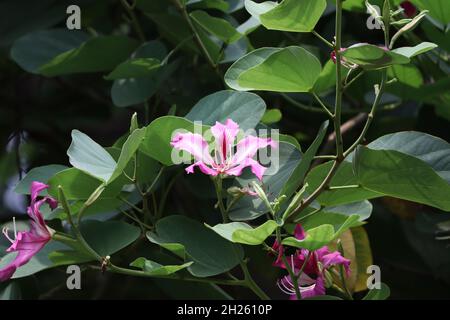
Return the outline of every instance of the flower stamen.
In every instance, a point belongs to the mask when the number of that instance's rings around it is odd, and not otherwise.
[[[16,240],[11,239],[11,238],[8,233],[9,231],[10,230],[6,227],[5,226],[2,230],[3,235],[12,243],[16,242],[14,241]]]

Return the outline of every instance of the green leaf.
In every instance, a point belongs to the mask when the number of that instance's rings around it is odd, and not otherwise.
[[[260,64],[266,60],[272,54],[281,50],[280,48],[259,48],[245,55],[232,64],[225,74],[224,79],[226,83],[229,87],[238,91],[247,91],[252,89],[250,88],[245,88],[240,86],[238,82],[239,75],[245,71]]]
[[[280,110],[278,109],[270,109],[265,112],[261,120],[262,123],[267,124],[273,124],[279,122],[282,118],[282,114]]]
[[[211,35],[210,35],[200,27],[196,27],[196,31],[204,47],[208,53],[211,58],[212,62],[216,63],[215,64],[219,62],[219,61],[222,57],[223,44],[220,40],[215,37]]]
[[[201,27],[206,31],[211,34],[215,36],[224,42],[229,44],[234,42],[240,39],[243,35],[238,32],[229,22],[223,19],[211,16],[204,11],[198,10],[190,13],[190,17]]]
[[[373,261],[371,249],[369,239],[367,233],[363,227],[357,227],[351,229],[352,236],[355,248],[355,253],[357,270],[357,274],[355,284],[355,292],[363,291],[367,289],[367,280],[370,275],[366,272],[369,266],[373,265]]]
[[[55,174],[52,178],[49,179],[48,183],[50,187],[48,191],[50,195],[57,198],[58,196],[58,186],[62,186],[64,190],[67,200],[87,200],[97,187],[98,188],[102,183],[102,181],[76,168],[69,168]]]
[[[152,58],[134,58],[121,63],[109,74],[104,78],[107,80],[114,80],[121,79],[136,78],[145,77],[153,74],[161,67],[161,63],[159,60]]]
[[[289,197],[297,190],[299,186],[303,184],[306,174],[309,170],[312,162],[319,148],[322,143],[328,128],[329,121],[325,121],[321,126],[318,133],[316,137],[310,146],[307,150],[303,155],[302,159],[296,168],[294,172],[289,180],[283,188],[281,193]]]
[[[323,68],[318,78],[314,84],[313,89],[312,91],[318,94],[320,94],[326,92],[335,87],[336,81],[336,71],[335,64],[331,59],[326,62],[326,63],[323,67]]]
[[[392,78],[396,78],[399,83],[407,85],[413,88],[419,88],[424,83],[422,75],[420,71],[416,66],[412,64],[407,65],[397,65],[391,66],[388,70],[388,76]],[[390,86],[387,90],[391,92],[396,89],[394,89]],[[403,90],[404,86],[402,86],[400,90]],[[392,83],[391,85],[396,85],[396,83]]]
[[[186,1],[186,5],[190,8],[195,9],[201,8],[202,9],[216,9],[221,11],[226,12],[230,9],[233,9],[229,6],[232,4],[228,3],[231,1],[219,0],[188,0]]]
[[[261,119],[266,109],[266,103],[258,95],[246,92],[239,92],[228,90],[224,90],[216,92],[201,99],[191,110],[185,117],[191,121],[202,121],[203,124],[211,126],[215,125],[216,121],[223,123],[228,119],[231,119],[239,124],[240,128],[245,131],[249,129],[254,129]]]
[[[326,245],[334,239],[334,234],[335,234],[333,226],[329,224],[323,224],[323,225],[310,229],[307,232],[305,239],[299,240],[294,237],[288,237],[283,240],[281,244],[291,246],[298,248],[303,248],[312,251],[316,250]]]
[[[55,174],[48,182],[49,185],[48,194],[57,199],[58,197],[58,186],[61,186],[64,190],[67,200],[87,200],[89,196],[104,182],[76,168],[69,168]],[[99,199],[103,199],[111,201],[113,199],[119,194],[124,184],[123,179],[117,179],[116,181],[106,186]]]
[[[162,265],[156,262],[141,257],[130,263],[130,267],[131,266],[142,269],[146,274],[154,276],[164,276],[169,275],[175,273],[192,265],[194,263],[192,262],[185,263],[181,265]]]
[[[278,226],[276,222],[272,220],[268,220],[263,224],[255,228],[254,228],[247,224],[242,222],[234,222],[223,224],[218,224],[212,227],[208,225],[205,225],[210,228],[218,234],[229,241],[236,243],[240,243],[250,245],[258,245],[264,242],[274,231]]]
[[[21,300],[22,296],[21,289],[18,282],[16,281],[11,281],[13,282],[6,283],[1,285],[0,290],[0,301],[9,300]]]
[[[181,246],[185,248],[185,252],[187,257],[194,262],[188,269],[191,274],[198,277],[207,277],[223,273],[230,270],[236,266],[243,257],[243,252],[241,248],[224,239],[213,231],[196,221],[183,216],[176,215],[172,215],[159,220],[156,225],[156,233],[147,232],[147,236],[151,242],[158,244],[179,244],[177,248],[179,250]]]
[[[150,157],[146,154],[142,152],[137,152],[137,159],[136,178],[139,183],[146,184],[151,184],[157,176],[161,169],[161,165],[157,161]]]
[[[100,255],[104,257],[117,252],[134,242],[140,235],[140,229],[137,227],[121,221],[107,221],[103,222],[91,220],[92,221],[83,221],[80,228],[82,234],[89,245]]]
[[[287,245],[310,250],[316,250],[328,244],[332,241],[337,239],[340,235],[350,228],[361,225],[359,221],[360,217],[358,214],[352,214],[347,216],[343,215],[337,215],[315,214],[301,221],[301,223],[304,228],[306,233],[305,239],[299,240],[294,237],[285,238],[282,243]]]
[[[55,251],[51,252],[48,256],[49,260],[56,266],[69,265],[82,263],[87,262],[92,260],[92,256],[91,258],[87,253],[78,251],[70,250],[58,250],[60,251]],[[81,249],[84,251],[84,248]]]
[[[184,130],[194,132],[194,123],[184,118],[173,116],[166,116],[155,119],[148,127],[147,125],[145,137],[141,145],[140,150],[165,165],[173,165],[172,156],[172,152],[176,152],[170,144],[172,137],[177,131]]]
[[[77,130],[72,130],[72,142],[67,152],[70,162],[72,166],[86,172],[95,177],[105,182],[109,181],[117,165],[116,161],[113,158],[103,147],[98,144],[85,134]]]
[[[327,206],[334,206],[351,203],[382,196],[382,194],[359,187],[354,188],[331,190],[325,190],[316,200],[321,204]],[[339,186],[356,185],[358,184],[358,180],[353,171],[351,162],[343,161],[331,181],[330,186]],[[313,168],[308,174],[305,181],[308,183],[307,192],[311,194],[321,183],[325,178],[332,166],[332,162],[328,162]]]
[[[422,11],[417,15],[413,18],[406,21],[409,21],[397,31],[392,37],[390,43],[390,47],[393,47],[393,45],[398,38],[402,35],[415,29],[426,16],[428,12],[427,10],[423,11]]]
[[[249,0],[245,0],[245,5],[248,12],[253,16],[260,20],[262,25],[271,30],[275,30],[295,32],[308,32],[312,31],[325,10],[327,4],[326,0],[318,0],[314,1],[304,0],[284,0],[280,3],[269,1],[259,3]]]
[[[160,35],[166,39],[175,46],[186,39],[192,38],[192,35],[189,24],[186,21],[180,14],[168,13],[164,10],[163,12],[146,12],[146,14],[158,27],[158,31]],[[185,48],[196,53],[200,53],[200,52],[194,40],[186,42]]]
[[[448,197],[450,190],[450,184],[437,174],[426,162],[401,152],[392,150],[373,150],[366,147],[359,147],[355,155],[354,160],[355,174],[357,175],[359,183],[366,189],[394,197],[428,205],[438,208],[445,211],[450,211],[450,200]]]
[[[411,0],[411,2],[421,10],[428,10],[431,17],[437,20],[444,25],[450,24],[450,8],[447,0]]]
[[[246,63],[246,68],[239,73],[237,77],[238,88],[234,86],[229,82],[226,83],[234,89],[239,90],[263,90],[281,92],[308,92],[313,86],[320,74],[321,70],[321,64],[317,58],[306,50],[300,47],[291,46],[286,48],[276,50],[261,62],[259,63],[250,62],[251,67]],[[260,50],[257,53],[253,52],[237,61],[236,64],[242,59],[249,60],[260,60]],[[230,69],[233,69],[233,64]]]
[[[363,299],[364,300],[386,300],[390,295],[390,290],[388,286],[386,284],[382,283],[379,285],[381,286],[380,289],[371,289]]]
[[[413,47],[405,47],[397,48],[391,51],[392,52],[402,55],[408,58],[411,58],[415,56],[437,48],[437,45],[433,43],[427,42],[423,42]]]
[[[173,63],[164,65],[154,70],[148,75],[135,78],[118,79],[114,81],[111,90],[111,95],[114,105],[121,107],[125,107],[143,103],[153,96],[160,87],[174,71],[177,67],[177,63]],[[133,53],[130,59],[154,59],[159,61],[163,61],[167,55],[167,51],[164,45],[159,41],[151,41],[146,43],[145,43]]]
[[[273,161],[263,177],[263,181],[262,185],[265,191],[268,191],[269,201],[273,201],[277,197],[281,195],[281,190],[292,175],[295,169],[298,165],[301,159],[301,153],[294,145],[284,142],[280,142],[278,148],[271,152],[278,152],[278,163],[274,162]],[[245,196],[238,201],[232,208],[230,211],[230,218],[235,221],[244,221],[254,219],[266,213],[268,210],[266,206],[259,197]],[[241,187],[248,187],[254,180],[259,184],[261,184],[254,175],[248,172],[244,172],[242,175],[236,178],[236,182]],[[261,164],[267,166],[267,164],[263,163]]]
[[[346,61],[356,64],[366,69],[378,69],[387,67],[391,65],[398,64],[406,64],[410,62],[410,58],[392,50],[386,50],[380,47],[374,45],[361,43],[352,46],[343,51],[342,54]]]
[[[373,208],[371,203],[366,200],[334,206],[325,207],[320,211],[316,214],[318,215],[322,213],[330,217],[337,214],[341,216],[347,216],[355,214],[359,215],[359,221],[367,220],[370,216]]]
[[[25,35],[15,41],[12,46],[11,51],[11,58],[22,68],[28,72],[36,74],[40,73],[39,68],[44,65],[60,54],[78,47],[90,37],[87,34],[83,32],[75,30],[59,29],[52,29],[50,30],[42,30],[33,32]]]
[[[16,186],[14,190],[16,193],[23,194],[30,194],[30,189],[32,181],[38,181],[43,183],[47,183],[49,179],[57,173],[67,169],[67,166],[60,165],[54,164],[56,165],[48,165],[34,168],[29,171],[25,176]],[[42,195],[45,195],[45,192],[42,192]]]
[[[370,143],[367,147],[374,150],[391,150],[396,151],[410,155],[423,161],[429,165],[440,177],[450,183],[450,144],[443,139],[425,133],[412,131],[406,131],[386,135],[379,138]],[[352,161],[352,155],[350,155],[347,161]]]
[[[146,132],[146,128],[140,128],[142,129],[137,129],[133,131],[125,142],[121,150],[120,155],[115,168],[111,176],[107,182],[110,183],[120,176],[125,170],[129,162],[135,157],[136,153],[142,142],[145,136]]]
[[[355,203],[332,207],[326,207],[319,211],[313,214],[312,213],[317,210],[312,207],[307,208],[295,221],[297,223],[301,223],[306,230],[317,227],[323,224],[332,224],[335,230],[339,230],[339,235],[347,229],[359,226],[363,224],[362,221],[368,219],[372,211],[372,205],[367,200]]]
[[[77,48],[65,52],[60,54],[39,68],[39,73],[48,76],[56,76],[75,73],[98,72],[111,70],[128,57],[135,50],[138,45],[137,41],[124,36],[98,36],[90,39]]]

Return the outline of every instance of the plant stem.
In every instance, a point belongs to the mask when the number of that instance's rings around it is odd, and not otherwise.
[[[297,279],[299,279],[308,262],[310,258],[313,253],[312,251],[309,251],[307,256],[304,261],[298,274],[297,275]]]
[[[107,269],[115,273],[123,274],[132,276],[153,278],[170,279],[178,280],[195,282],[204,283],[213,283],[221,285],[229,285],[246,286],[245,280],[214,279],[212,278],[197,278],[188,276],[184,276],[179,274],[174,274],[162,276],[156,276],[148,274],[143,271],[124,268],[116,266],[110,262]]]
[[[94,191],[85,202],[81,208],[78,212],[77,226],[78,225],[79,225],[86,210],[98,199],[105,189],[105,186],[106,185],[102,184],[94,190]]]
[[[299,300],[301,299],[301,295],[300,290],[298,284],[298,279],[295,274],[294,269],[293,271],[294,266],[292,264],[292,270],[291,268],[288,261],[284,253],[280,256],[288,272],[295,290],[296,299]],[[276,233],[277,241],[280,245],[282,241],[281,236],[281,227],[276,228]]]
[[[365,73],[363,69],[361,72],[360,72],[355,76],[348,82],[345,85],[343,89],[344,91],[349,87],[358,79]]]
[[[365,124],[363,129],[360,135],[357,140],[353,143],[351,147],[350,147],[345,151],[344,156],[345,157],[349,155],[364,139],[367,132],[372,122],[378,107],[379,102],[384,91],[385,85],[387,78],[387,73],[386,69],[382,69],[382,75],[381,82],[376,93],[376,96],[373,103],[372,107]]]
[[[123,197],[121,196],[119,196],[119,199],[126,204],[135,210],[142,214],[145,211],[141,209],[140,208],[133,204]]]
[[[186,9],[185,5],[184,5],[179,1],[181,0],[172,0],[172,1],[178,10],[182,15],[188,24],[189,27],[194,35],[194,37],[198,46],[206,58],[211,67],[218,72],[217,66],[200,37],[197,30],[192,21]]]
[[[336,0],[336,4],[335,45],[334,47],[336,59],[336,91],[335,102],[334,123],[334,127],[336,139],[336,160],[334,160],[331,168],[325,178],[316,190],[307,198],[294,210],[292,215],[288,219],[288,221],[294,221],[295,219],[301,211],[309,206],[327,187],[345,157],[343,149],[343,142],[341,128],[342,99],[343,95],[343,90],[342,75],[341,71],[342,67],[341,62],[342,59],[340,49],[341,51],[342,19],[342,0]]]
[[[333,114],[328,108],[322,101],[318,95],[316,93],[312,92],[311,93],[319,104],[328,115],[331,118],[329,119],[334,119],[334,115]]]
[[[336,20],[335,31],[336,35],[335,40],[336,71],[336,95],[335,102],[334,123],[334,127],[336,135],[336,145],[337,159],[343,159],[343,143],[341,131],[340,127],[341,125],[341,115],[342,103],[343,89],[341,67],[342,69],[341,61],[342,59],[340,49],[341,51],[342,17],[342,0],[336,0]]]
[[[68,217],[68,220],[74,232],[77,239],[86,251],[88,253],[94,258],[99,261],[101,261],[104,259],[96,251],[91,248],[84,238],[79,228],[80,223],[81,221],[81,217],[83,213],[95,200],[94,198],[98,198],[97,193],[99,196],[98,192],[99,188],[95,190],[79,211],[78,214],[78,223],[79,224],[75,225],[72,219],[72,214],[64,193],[63,189],[60,185],[58,188],[59,194],[59,199]]]
[[[244,275],[244,280],[246,288],[247,287],[255,293],[260,299],[265,300],[271,300],[257,284],[252,277],[248,269],[246,261],[242,261],[239,256],[238,248],[234,242],[233,244],[233,249],[237,258],[240,260],[240,266]],[[223,203],[222,190],[222,178],[219,176],[212,178],[215,187],[218,204],[218,206],[222,215],[223,223],[229,223],[228,212]]]
[[[141,42],[145,42],[146,39],[138,20],[134,12],[134,6],[130,6],[130,4],[126,1],[128,0],[121,0],[121,2],[126,11],[130,18],[133,26],[138,37]]]
[[[342,186],[329,186],[325,189],[330,190],[336,190],[349,189],[358,188],[361,186],[359,185],[344,185]]]
[[[253,279],[250,273],[246,264],[246,262],[241,262],[240,265],[244,274],[244,281],[247,287],[253,291],[261,300],[270,300],[270,296],[269,298],[265,293],[256,283]]]
[[[216,194],[218,203],[217,201],[217,203],[222,216],[223,223],[227,223],[229,222],[228,213],[223,203],[222,192],[222,179],[220,176],[216,176],[218,177],[213,178],[215,186]]]
[[[318,33],[314,30],[310,32],[329,47],[333,49],[334,49],[334,48],[333,44],[329,42],[329,41],[324,38]]]
[[[147,189],[144,193],[144,196],[149,194],[149,193],[153,192],[153,190],[155,186],[162,174],[164,170],[165,166],[162,166],[159,171],[157,175],[152,182],[152,183]]]
[[[335,160],[336,158],[336,156],[334,155],[317,155],[319,156],[315,156],[314,159],[318,159],[331,160]]]
[[[333,163],[326,177],[313,193],[311,193],[309,197],[304,200],[306,201],[301,202],[299,206],[295,209],[294,209],[292,214],[291,215],[287,220],[287,222],[290,222],[295,221],[297,216],[306,208],[325,190],[338,168],[343,159],[336,159]]]

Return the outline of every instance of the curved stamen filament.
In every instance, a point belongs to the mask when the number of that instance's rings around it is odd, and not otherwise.
[[[282,292],[286,294],[291,295],[295,294],[295,290],[291,282],[287,279],[284,278],[277,281],[277,285]],[[288,282],[290,286],[289,288],[285,282]]]
[[[14,216],[13,218],[13,226],[14,234],[14,238],[17,238],[17,234],[16,221]]]
[[[7,239],[12,243],[16,242],[12,239],[11,238],[9,235],[9,228],[5,227],[2,230],[2,232]],[[16,222],[15,217],[13,217],[13,223],[14,239],[18,238],[17,237],[17,233]]]
[[[10,230],[6,227],[5,226],[2,230],[2,232],[7,239],[12,243],[14,243],[15,240],[11,239],[8,233],[9,231]]]

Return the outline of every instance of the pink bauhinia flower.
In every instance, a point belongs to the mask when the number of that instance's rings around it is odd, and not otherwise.
[[[9,264],[0,270],[0,282],[5,281],[11,278],[16,270],[21,266],[29,262],[31,258],[41,250],[50,240],[54,231],[47,226],[41,213],[40,208],[44,203],[48,203],[53,210],[58,205],[56,200],[47,196],[38,201],[37,199],[40,192],[48,188],[46,184],[34,181],[31,186],[31,203],[27,210],[28,215],[31,219],[29,231],[23,231],[16,233],[14,230],[15,236],[15,240],[11,239],[8,233],[8,229],[4,227],[3,233],[12,244],[6,251],[9,252],[17,252],[15,259]]]
[[[296,276],[302,271],[297,281],[299,290],[302,298],[307,298],[326,294],[325,282],[325,273],[331,268],[342,264],[348,277],[350,274],[350,261],[342,256],[339,251],[330,252],[329,248],[325,246],[317,250],[311,252],[305,249],[298,250],[293,254],[288,257],[288,266],[285,265],[281,259],[284,249],[275,241],[273,249],[279,252],[278,258],[273,265],[286,269],[290,268]],[[290,299],[296,300],[295,286],[290,276],[288,275],[281,278],[277,284],[282,291],[290,296]],[[294,236],[299,240],[305,239],[305,233],[301,225],[297,225],[295,229]]]
[[[276,147],[276,143],[271,138],[261,138],[249,135],[245,137],[235,145],[235,141],[239,130],[239,125],[229,118],[224,125],[218,122],[210,129],[215,139],[215,144],[214,157],[211,155],[208,144],[200,134],[189,133],[178,133],[172,138],[171,145],[178,150],[183,150],[190,153],[195,158],[195,163],[185,169],[188,174],[193,173],[196,166],[205,174],[213,176],[222,175],[226,175],[237,176],[241,175],[244,168],[249,167],[254,174],[261,180],[264,173],[267,168],[263,166],[254,159],[253,159],[259,149],[269,146]],[[233,152],[236,147],[236,153]]]

